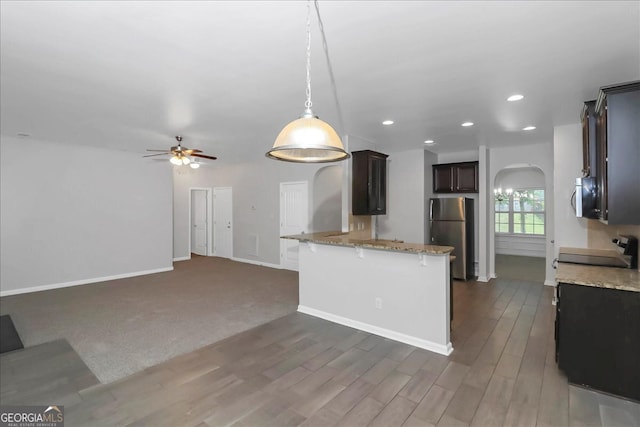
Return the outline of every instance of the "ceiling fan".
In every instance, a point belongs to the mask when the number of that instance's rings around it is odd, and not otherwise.
[[[172,147],[168,150],[161,150],[147,149],[147,151],[154,152],[158,152],[160,153],[147,155],[142,157],[149,157],[165,155],[172,155],[170,162],[175,165],[186,165],[192,163],[191,157],[196,157],[214,160],[218,159],[217,157],[201,154],[203,151],[196,149],[192,149],[181,146],[182,136],[176,136],[176,138],[178,145]],[[193,162],[195,165],[200,163]]]

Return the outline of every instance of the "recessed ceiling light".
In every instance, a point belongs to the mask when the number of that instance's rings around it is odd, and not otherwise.
[[[433,144],[434,142],[434,140],[425,140],[424,143],[427,144]]]
[[[518,101],[524,99],[524,96],[520,94],[516,94],[509,96],[507,99],[507,101],[511,102]]]
[[[394,124],[394,121],[392,120],[385,120],[381,123],[384,125],[390,125]]]
[[[474,125],[474,123],[472,122],[465,122],[460,125],[464,127],[469,127]]]
[[[536,127],[534,126],[528,126],[523,128],[524,131],[528,131],[536,129]]]

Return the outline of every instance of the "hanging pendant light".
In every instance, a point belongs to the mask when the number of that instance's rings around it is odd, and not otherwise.
[[[305,109],[301,117],[287,124],[279,134],[271,150],[266,153],[267,157],[278,160],[302,163],[319,163],[340,161],[351,157],[345,150],[341,140],[336,131],[327,123],[319,119],[312,111],[310,75],[311,35],[311,0],[307,1],[307,20],[306,24],[307,32],[306,94]],[[319,11],[316,4],[316,9],[319,19]]]

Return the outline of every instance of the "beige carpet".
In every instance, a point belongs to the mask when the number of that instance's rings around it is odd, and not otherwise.
[[[526,280],[535,282],[544,283],[546,273],[545,262],[545,258],[496,254],[495,261],[496,276],[500,278]]]
[[[132,278],[0,298],[0,314],[10,314],[25,346],[30,346],[63,338],[69,342],[102,383],[108,383],[164,361],[293,312],[298,308],[298,273],[236,262],[221,258],[197,256],[191,260],[174,263],[174,271]]]

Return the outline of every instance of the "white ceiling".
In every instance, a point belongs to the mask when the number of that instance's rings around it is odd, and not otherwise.
[[[260,158],[269,149],[281,128],[303,112],[305,96],[306,1],[247,1],[37,2],[1,1],[1,132],[4,137],[26,132],[34,139],[128,150],[143,154],[146,148],[164,148],[174,144],[173,135],[184,135],[184,144],[218,156],[222,163]],[[431,150],[439,153],[475,149],[478,145],[501,146],[552,141],[553,126],[578,122],[582,102],[596,97],[600,86],[640,79],[640,1],[604,1],[489,1],[320,1],[320,5],[344,121],[341,129],[317,25],[313,20],[312,83],[314,112],[342,133],[370,141],[383,153],[423,147],[425,138],[437,140]],[[513,93],[523,93],[527,98],[514,104],[504,100]],[[382,119],[395,119],[394,126],[381,126]],[[461,128],[463,121],[474,121],[475,127]],[[521,131],[527,125],[538,126],[533,132]]]

